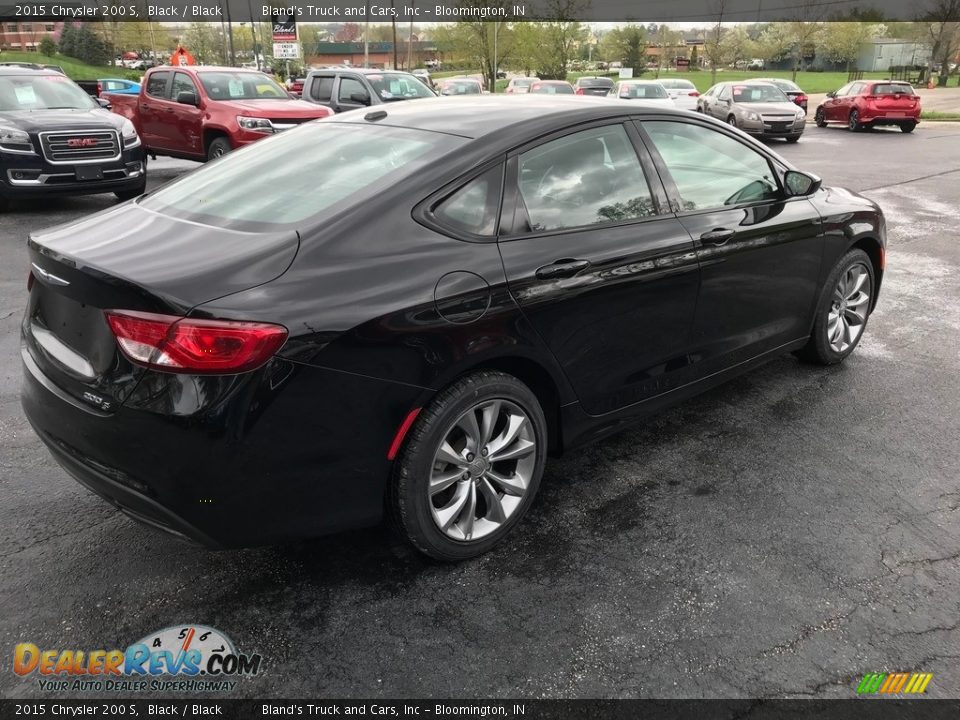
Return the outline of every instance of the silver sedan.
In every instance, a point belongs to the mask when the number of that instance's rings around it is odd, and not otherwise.
[[[697,110],[722,120],[752,135],[769,138],[780,137],[789,142],[797,142],[805,127],[805,113],[796,105],[776,86],[771,83],[755,82],[724,82],[716,85],[698,98]]]

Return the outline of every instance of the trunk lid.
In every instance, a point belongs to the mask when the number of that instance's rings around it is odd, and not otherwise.
[[[873,104],[876,109],[886,112],[897,113],[910,113],[916,109],[919,101],[919,96],[915,95],[909,86],[899,86],[888,84],[875,86]]]
[[[140,380],[144,369],[130,362],[120,351],[103,312],[112,308],[183,316],[199,304],[268,282],[283,274],[295,258],[299,243],[297,232],[252,233],[213,227],[175,219],[142,209],[137,204],[126,204],[71,224],[33,234],[29,241],[30,269],[33,277],[22,328],[24,362],[74,399],[93,410],[107,413],[121,406]]]

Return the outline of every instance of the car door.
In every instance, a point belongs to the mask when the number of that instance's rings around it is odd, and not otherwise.
[[[730,85],[723,85],[719,89],[709,107],[709,113],[714,117],[726,121],[732,102],[732,93]]]
[[[370,99],[370,92],[360,78],[354,75],[345,75],[341,74],[339,78],[336,91],[336,103],[333,108],[337,112],[342,112],[367,107],[371,102],[361,103],[356,101],[352,98],[356,94],[363,95]]]
[[[845,97],[853,83],[848,83],[835,92],[834,98],[827,98],[824,104],[824,111],[825,119],[829,121],[841,120],[841,109],[845,101]],[[846,115],[843,115],[843,120],[846,120]]]
[[[648,156],[638,153],[633,141],[639,138],[631,124],[609,122],[553,135],[508,156],[503,215],[499,245],[510,290],[520,308],[560,363],[586,412],[597,416],[644,400],[679,385],[687,365],[689,333],[698,289],[698,267],[693,242],[679,221],[669,212],[665,194]]]
[[[145,92],[139,99],[138,114],[143,143],[148,147],[157,148],[167,148],[165,113],[164,110],[168,103],[170,82],[172,78],[172,72],[163,70],[151,73],[147,78]]]
[[[192,78],[184,72],[178,71],[174,74],[171,87],[171,96],[172,102],[168,112],[172,115],[168,133],[169,149],[180,153],[196,155],[204,155],[202,128],[204,111],[198,106],[176,102],[180,92],[192,93],[200,102],[200,93]]]
[[[819,213],[805,197],[787,197],[782,188],[782,169],[771,158],[735,133],[692,120],[645,120],[640,125],[678,217],[694,241],[700,265],[701,286],[691,336],[692,352],[701,364],[700,375],[707,375],[809,335],[817,289],[824,239]]]

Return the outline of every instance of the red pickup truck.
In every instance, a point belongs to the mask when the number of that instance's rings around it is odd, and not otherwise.
[[[324,106],[295,99],[269,76],[257,71],[215,66],[163,66],[147,70],[139,95],[104,93],[113,110],[133,122],[148,153],[202,161],[214,158],[267,136],[311,120],[328,116],[333,112]]]

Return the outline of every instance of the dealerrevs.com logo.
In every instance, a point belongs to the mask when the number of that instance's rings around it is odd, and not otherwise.
[[[49,691],[141,692],[148,691],[215,692],[233,690],[240,677],[256,676],[261,670],[262,656],[239,653],[231,639],[216,629],[198,625],[169,627],[145,637],[123,650],[42,649],[31,643],[19,643],[14,650],[14,672],[21,676],[36,675],[39,689]]]

